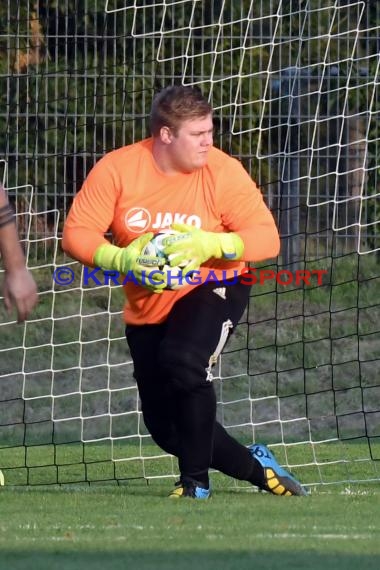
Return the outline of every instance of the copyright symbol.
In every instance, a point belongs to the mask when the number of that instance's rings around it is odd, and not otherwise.
[[[74,276],[74,271],[70,268],[66,266],[64,266],[54,270],[53,275],[53,281],[58,285],[70,285],[74,280],[75,274]]]

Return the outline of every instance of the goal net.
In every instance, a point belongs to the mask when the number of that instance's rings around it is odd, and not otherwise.
[[[81,265],[64,256],[60,247],[62,224],[72,200],[92,166],[105,152],[148,136],[147,120],[153,93],[174,82],[199,86],[209,97],[215,111],[216,145],[240,159],[259,185],[277,221],[282,239],[281,257],[261,267],[269,276],[279,271],[323,271],[321,283],[315,276],[308,283],[292,280],[286,286],[272,279],[253,285],[248,309],[214,369],[219,419],[241,443],[264,442],[272,448],[280,461],[310,487],[379,481],[380,437],[380,293],[379,230],[380,60],[379,56],[380,6],[377,1],[331,0],[278,1],[270,0],[163,0],[108,0],[8,2],[0,7],[3,30],[0,46],[0,121],[2,129],[0,176],[16,209],[19,232],[28,256],[28,264],[39,286],[39,305],[23,326],[0,309],[0,467],[10,485],[147,481],[177,475],[177,462],[154,445],[143,423],[122,321],[122,288],[100,276],[93,280]]]

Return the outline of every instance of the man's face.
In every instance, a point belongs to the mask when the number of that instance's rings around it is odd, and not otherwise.
[[[191,172],[201,168],[206,164],[209,151],[213,143],[213,124],[211,114],[201,118],[193,119],[184,121],[175,134],[171,132],[170,143],[167,148],[173,170],[180,172]]]

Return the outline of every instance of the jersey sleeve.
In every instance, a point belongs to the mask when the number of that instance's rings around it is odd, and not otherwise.
[[[279,234],[273,216],[266,204],[258,187],[238,160],[231,158],[221,170],[218,185],[220,189],[218,193],[221,214],[223,226],[230,231],[238,233],[244,243],[244,252],[242,260],[256,262],[276,257],[279,253],[280,245]]]
[[[64,251],[74,258],[87,265],[93,265],[94,253],[101,244],[108,243],[104,235],[108,231],[113,220],[115,205],[120,192],[120,184],[117,176],[112,166],[112,162],[107,155],[93,167],[74,200],[68,214],[63,230],[62,247]]]

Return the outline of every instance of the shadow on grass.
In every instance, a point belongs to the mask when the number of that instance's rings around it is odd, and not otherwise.
[[[127,543],[124,550],[106,552],[99,549],[99,552],[81,550],[80,552],[60,551],[59,544],[55,553],[44,553],[37,550],[27,550],[22,552],[8,551],[0,551],[0,570],[72,570],[76,569],[85,570],[102,570],[106,568],[110,570],[194,570],[262,570],[355,570],[359,567],[368,570],[378,570],[380,561],[379,557],[367,555],[361,556],[345,554],[330,554],[322,555],[312,551],[291,553],[276,551],[267,552],[261,551],[232,551],[216,552],[212,550],[200,552],[181,551],[177,552],[139,551],[129,552]],[[171,547],[175,548],[175,536]]]

